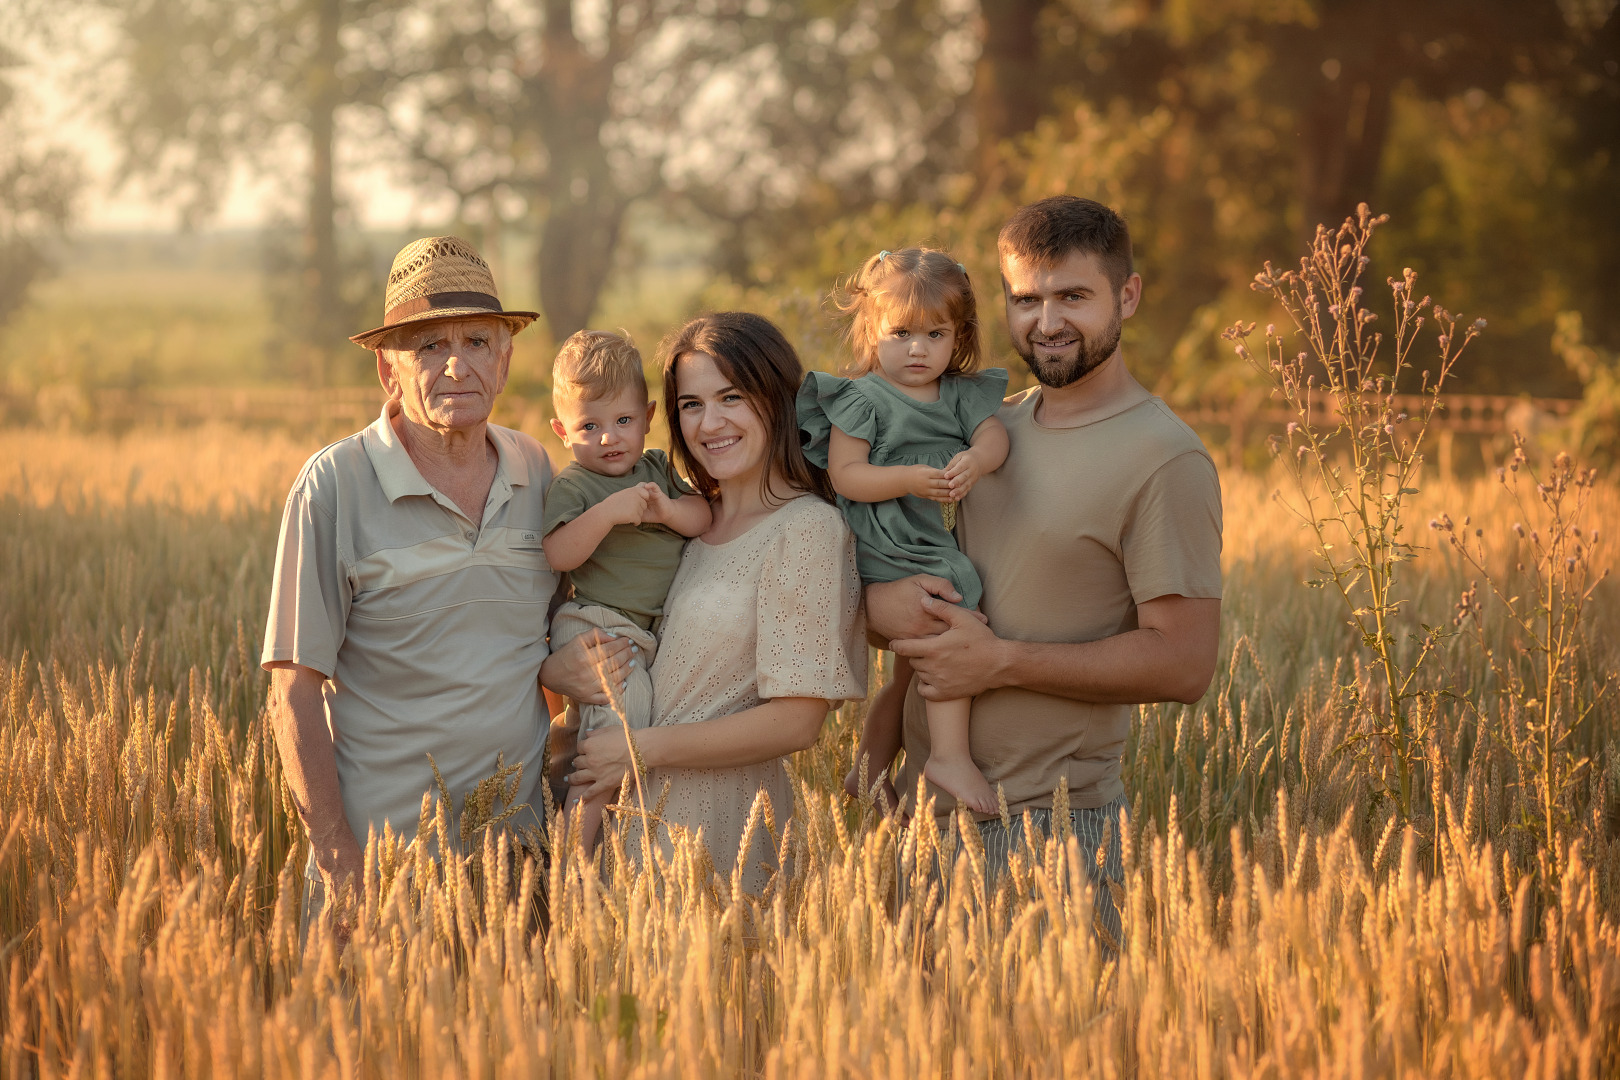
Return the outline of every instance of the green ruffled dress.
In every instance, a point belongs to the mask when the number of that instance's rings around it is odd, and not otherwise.
[[[940,469],[967,446],[974,430],[1001,407],[1009,377],[1005,369],[991,369],[972,375],[947,375],[940,380],[940,399],[931,403],[918,402],[876,374],[850,379],[812,371],[806,377],[797,396],[797,414],[805,455],[818,466],[827,467],[831,427],[870,443],[869,463],[882,466],[927,465]],[[983,592],[979,577],[945,525],[940,503],[910,495],[878,503],[853,502],[841,496],[837,501],[857,541],[857,567],[864,583],[895,581],[918,573],[948,578],[963,597],[963,606],[977,608]]]

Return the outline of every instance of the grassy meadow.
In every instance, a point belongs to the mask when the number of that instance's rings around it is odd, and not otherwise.
[[[1273,477],[1224,475],[1227,530],[1221,673],[1198,705],[1144,707],[1127,751],[1126,942],[1116,958],[1098,948],[1076,846],[1060,835],[1035,842],[993,893],[981,883],[972,831],[894,825],[840,794],[860,723],[858,703],[837,712],[817,746],[794,759],[798,805],[757,816],[798,869],[757,897],[741,893],[730,855],[683,843],[649,870],[600,879],[576,853],[536,869],[484,832],[447,863],[379,842],[346,952],[320,927],[302,948],[298,932],[305,852],[262,713],[267,681],[256,665],[281,495],[312,443],[285,435],[209,429],[105,435],[14,429],[0,434],[0,1075],[11,1077],[770,1076],[1613,1076],[1620,1072],[1620,751],[1614,690],[1620,619],[1610,582],[1600,585],[1583,623],[1577,681],[1592,709],[1563,742],[1551,847],[1524,742],[1543,712],[1502,690],[1486,652],[1511,657],[1521,645],[1486,608],[1486,637],[1445,640],[1420,797],[1403,825],[1357,740],[1367,665],[1332,596],[1303,586],[1311,562],[1301,530],[1272,499]],[[1514,581],[1516,510],[1492,479],[1424,483],[1415,520],[1468,516],[1503,581]],[[1411,565],[1412,619],[1445,624],[1475,572],[1439,545]],[[1598,481],[1584,523],[1591,534],[1620,524],[1620,487]],[[459,823],[441,806],[427,828],[449,838]]]

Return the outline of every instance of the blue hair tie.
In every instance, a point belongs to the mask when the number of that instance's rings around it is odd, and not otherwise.
[[[966,275],[967,271],[965,267],[962,263],[958,262],[957,265],[959,271]]]
[[[886,249],[879,252],[878,256],[879,262],[883,261],[890,252]]]

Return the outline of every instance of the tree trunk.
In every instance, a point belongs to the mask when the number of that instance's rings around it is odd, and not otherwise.
[[[1301,186],[1304,231],[1313,235],[1317,223],[1334,228],[1354,212],[1358,203],[1373,201],[1390,119],[1393,85],[1387,74],[1378,68],[1343,71],[1336,80],[1325,80],[1305,112],[1302,135]]]
[[[610,111],[614,56],[590,57],[574,34],[570,0],[545,0],[541,64],[536,88],[536,115],[550,158],[544,189],[546,200],[538,261],[540,303],[555,342],[587,326],[609,273],[628,202],[616,181],[601,142],[601,131]]]
[[[341,0],[315,0],[317,48],[308,77],[309,103],[307,124],[311,155],[302,256],[302,290],[310,319],[305,325],[306,352],[317,384],[326,381],[323,357],[337,348],[347,332],[342,323],[341,282],[336,240],[336,204],[334,170],[335,116],[340,100],[337,67],[341,56],[339,41]]]
[[[979,188],[993,187],[999,183],[1002,143],[1007,139],[1032,130],[1040,117],[1044,98],[1037,24],[1044,0],[980,0],[980,27],[981,53],[976,65],[972,96],[977,130],[975,172]]]

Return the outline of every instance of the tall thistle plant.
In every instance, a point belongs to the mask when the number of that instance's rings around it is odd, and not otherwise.
[[[1366,754],[1404,821],[1412,818],[1416,771],[1423,761],[1437,693],[1433,681],[1423,677],[1449,627],[1421,625],[1417,632],[1402,634],[1402,610],[1411,599],[1402,569],[1416,554],[1407,519],[1422,460],[1421,448],[1456,361],[1485,324],[1481,319],[1459,330],[1457,317],[1416,292],[1414,271],[1387,280],[1394,309],[1389,341],[1366,303],[1361,279],[1370,262],[1365,250],[1387,215],[1374,217],[1364,204],[1335,231],[1321,225],[1297,270],[1278,270],[1268,262],[1251,287],[1274,296],[1293,328],[1267,325],[1262,349],[1249,348],[1255,324],[1239,322],[1223,333],[1296,417],[1271,444],[1291,479],[1291,491],[1274,495],[1312,534],[1320,574],[1307,584],[1336,592],[1343,602],[1350,624],[1371,656],[1371,678],[1358,678],[1348,690],[1365,722],[1351,742]],[[1412,354],[1426,325],[1435,335],[1431,366],[1417,371]]]
[[[1592,762],[1577,751],[1576,732],[1592,716],[1613,678],[1607,672],[1591,670],[1584,635],[1589,606],[1610,569],[1599,564],[1602,533],[1589,522],[1597,469],[1578,467],[1568,453],[1559,452],[1540,476],[1525,454],[1523,436],[1515,434],[1515,450],[1507,465],[1497,470],[1497,479],[1514,511],[1511,571],[1494,565],[1488,553],[1484,529],[1465,518],[1459,526],[1448,513],[1429,523],[1479,576],[1460,597],[1453,622],[1472,635],[1494,674],[1501,722],[1489,727],[1513,757],[1524,799],[1516,826],[1534,833],[1540,844],[1546,879],[1555,882],[1563,872],[1564,847],[1559,834],[1574,821],[1573,795]],[[1498,625],[1507,631],[1510,648],[1495,648],[1483,616],[1486,604],[1494,601]],[[1526,477],[1534,492],[1526,494]]]

